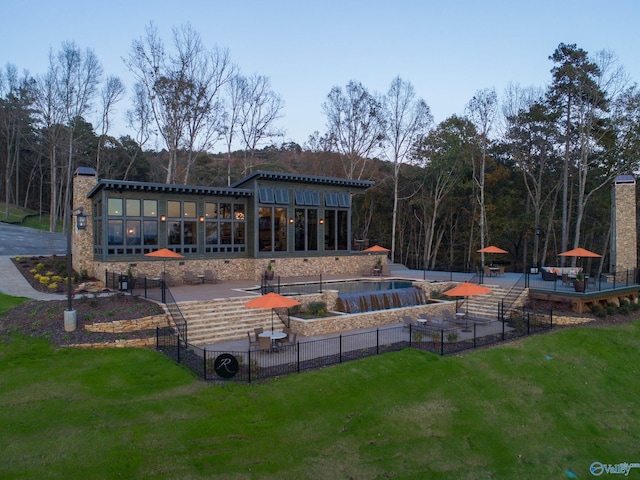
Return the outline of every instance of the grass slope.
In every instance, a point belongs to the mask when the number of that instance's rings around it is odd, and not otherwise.
[[[613,463],[638,461],[636,448],[640,440],[640,420],[637,407],[640,325],[637,321],[612,328],[583,328],[567,329],[464,355],[442,358],[409,349],[262,383],[213,385],[196,381],[189,372],[154,351],[131,349],[92,351],[55,348],[45,341],[10,335],[0,340],[0,478],[175,478],[372,479],[379,478],[414,479],[567,478],[567,468],[582,478],[589,478],[589,465],[595,461]]]

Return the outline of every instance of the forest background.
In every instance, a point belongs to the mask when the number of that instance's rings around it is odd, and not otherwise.
[[[522,271],[530,265],[562,265],[561,251],[580,246],[604,254],[589,270],[607,271],[611,232],[611,189],[617,176],[636,174],[640,160],[640,92],[612,51],[590,54],[576,45],[561,43],[549,57],[549,85],[542,86],[511,85],[499,96],[494,88],[479,89],[463,111],[435,125],[427,101],[418,97],[410,80],[392,77],[387,93],[372,92],[356,80],[331,88],[321,108],[326,120],[326,131],[312,133],[304,145],[286,141],[279,123],[284,103],[281,96],[272,90],[268,76],[243,74],[226,49],[207,47],[189,24],[174,28],[171,42],[165,43],[152,23],[122,56],[136,83],[126,87],[122,80],[105,72],[94,52],[68,41],[51,51],[48,70],[34,76],[9,63],[0,73],[0,169],[3,175],[0,192],[6,203],[5,217],[11,204],[51,213],[51,230],[57,220],[68,221],[71,179],[76,167],[94,167],[99,178],[211,186],[229,185],[257,169],[375,181],[375,186],[354,199],[353,237],[390,247],[392,259],[411,268],[473,270],[487,261],[477,250],[493,243],[510,252],[502,261],[513,271]],[[111,135],[115,106],[125,98],[130,99],[126,119],[127,135]]]

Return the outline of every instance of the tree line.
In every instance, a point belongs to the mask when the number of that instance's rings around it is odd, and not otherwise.
[[[545,87],[510,85],[499,99],[495,88],[478,89],[463,111],[435,125],[427,103],[406,79],[393,78],[386,93],[370,92],[362,83],[352,80],[343,87],[332,87],[321,107],[326,119],[326,131],[311,133],[305,146],[279,141],[285,134],[278,124],[284,103],[264,75],[243,75],[227,49],[207,48],[189,24],[173,30],[172,42],[167,46],[152,23],[141,37],[132,41],[130,52],[123,60],[135,78],[126,115],[128,135],[110,136],[115,107],[128,93],[120,78],[105,75],[95,53],[68,41],[50,55],[48,72],[34,77],[10,64],[0,73],[0,163],[5,179],[0,188],[7,205],[16,204],[50,212],[53,230],[56,219],[67,219],[71,176],[78,166],[94,167],[100,178],[200,185],[228,185],[257,168],[376,181],[376,186],[365,195],[354,199],[353,236],[390,246],[394,260],[416,268],[462,268],[472,270],[487,261],[475,251],[492,243],[510,251],[509,262],[519,271],[531,264],[560,264],[557,253],[580,245],[607,254],[611,235],[610,193],[613,179],[620,174],[633,174],[638,168],[640,140],[640,93],[612,52],[602,51],[592,56],[574,44],[560,44],[550,56],[550,83]],[[594,268],[607,270],[607,255]]]

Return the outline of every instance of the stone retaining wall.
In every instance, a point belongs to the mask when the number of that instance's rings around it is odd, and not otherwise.
[[[165,314],[151,316],[130,320],[121,320],[109,322],[102,322],[85,325],[85,329],[90,332],[111,333],[115,334],[154,329],[159,326],[160,327],[169,326],[169,317]]]

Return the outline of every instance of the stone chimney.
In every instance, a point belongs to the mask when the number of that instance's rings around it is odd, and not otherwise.
[[[97,183],[97,175],[94,169],[86,167],[79,167],[75,173],[73,181],[73,209],[83,207],[83,213],[87,215],[87,226],[86,230],[77,230],[76,223],[77,218],[74,215],[72,242],[72,265],[74,270],[80,274],[84,269],[89,276],[95,276],[93,269],[93,233],[92,202],[87,196],[89,192]]]
[[[627,271],[637,269],[637,239],[636,216],[636,179],[631,175],[621,175],[615,178],[612,194],[612,220],[613,224],[610,257],[610,272],[616,272],[621,282]]]

